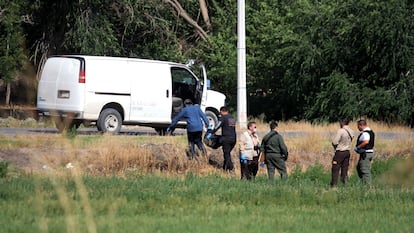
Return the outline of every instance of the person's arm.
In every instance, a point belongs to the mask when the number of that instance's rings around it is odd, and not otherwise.
[[[332,145],[334,148],[335,150],[337,146],[338,146],[340,138],[341,138],[341,129],[339,129],[334,137],[332,141]]]
[[[281,152],[281,153],[287,157],[288,155],[288,150],[286,145],[284,141],[282,136],[279,136],[279,144]]]
[[[222,127],[223,123],[224,122],[220,121],[219,122],[211,132],[213,134],[217,133],[215,132],[217,131]]]
[[[369,143],[370,137],[369,133],[365,132],[363,134],[363,139],[362,137],[363,141],[357,146],[358,149],[362,149],[363,148]]]
[[[199,114],[201,118],[204,122],[207,129],[210,127],[209,124],[208,118],[207,117],[205,113],[200,110],[202,109],[198,108]]]
[[[264,152],[265,146],[264,144],[266,140],[266,135],[265,135],[262,140],[260,146],[260,151],[263,152]]]
[[[245,154],[246,138],[244,134],[245,133],[241,133],[239,143],[239,150],[240,154]]]
[[[185,115],[186,108],[183,108],[173,119],[171,123],[168,128],[172,129],[174,126],[175,128],[175,126],[182,117],[183,119],[184,113]]]

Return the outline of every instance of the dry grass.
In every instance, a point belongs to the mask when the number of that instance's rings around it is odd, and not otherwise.
[[[170,175],[191,173],[208,174],[217,171],[215,166],[208,165],[208,159],[201,156],[196,160],[188,160],[185,152],[187,145],[186,136],[121,136],[101,135],[91,136],[79,135],[72,139],[68,138],[62,135],[41,134],[43,135],[18,135],[10,137],[6,136],[0,136],[0,139],[2,143],[0,151],[0,159],[11,160],[25,171],[30,173],[34,172],[47,173],[52,172],[67,171],[67,167],[73,167],[84,173],[91,175],[114,175],[123,176],[129,174],[161,173]],[[218,153],[221,154],[220,150],[215,151],[210,150],[209,156],[213,156]]]
[[[288,171],[298,167],[305,171],[310,165],[321,164],[326,170],[330,169],[332,156],[334,152],[331,143],[334,136],[339,127],[339,123],[335,123],[320,125],[303,121],[297,122],[287,121],[289,122],[279,122],[279,132],[283,135],[289,150]],[[408,127],[397,125],[391,125],[380,122],[368,120],[368,125],[377,133],[375,151],[376,158],[387,158],[395,156],[401,156],[412,155],[414,152],[414,130]],[[359,158],[358,154],[352,152],[350,170],[352,172]],[[258,124],[259,131],[263,137],[265,133],[269,131],[267,124]],[[380,133],[391,133],[401,134],[401,136],[393,138],[392,134],[390,137],[382,138]],[[358,122],[354,121],[349,124],[356,134],[358,134],[357,123]],[[352,144],[355,145],[355,138]],[[256,122],[260,122],[258,119]]]
[[[170,175],[193,173],[202,174],[221,173],[222,154],[221,149],[216,150],[208,149],[208,158],[201,157],[197,160],[188,160],[185,154],[187,145],[186,136],[130,136],[120,135],[116,136],[106,135],[81,135],[71,138],[64,135],[50,134],[43,134],[39,135],[30,135],[0,136],[0,159],[11,160],[11,165],[16,164],[21,167],[27,172],[34,172],[67,171],[66,167],[71,165],[83,173],[94,175],[115,175],[122,176],[134,174],[160,173]],[[332,138],[338,128],[338,124],[316,125],[305,122],[280,122],[279,131],[283,135],[289,150],[288,171],[298,167],[305,171],[311,165],[320,164],[324,166],[326,170],[330,169],[331,160],[334,152],[331,144]],[[368,122],[371,128],[377,133],[390,132],[396,132],[408,135],[400,138],[385,138],[377,137],[376,148],[376,158],[387,158],[395,156],[403,156],[413,154],[414,150],[414,135],[412,129],[400,126],[390,126],[380,123]],[[258,123],[258,130],[261,138],[268,132],[267,124]],[[232,155],[236,170],[239,170],[237,150],[237,145]],[[359,155],[352,153],[351,164],[351,171],[357,160]],[[356,123],[352,122],[350,126],[357,132]],[[260,169],[259,174],[265,174],[265,169]]]

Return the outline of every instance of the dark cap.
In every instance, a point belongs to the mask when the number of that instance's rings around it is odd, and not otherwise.
[[[184,105],[192,105],[193,104],[191,100],[189,99],[185,99],[184,101]]]

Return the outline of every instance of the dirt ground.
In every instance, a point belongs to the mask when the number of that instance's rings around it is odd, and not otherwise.
[[[82,163],[82,167],[95,174],[100,173],[105,167],[101,161],[94,159],[99,153],[98,151],[81,149],[73,151],[73,150],[68,151],[64,149],[36,148],[0,149],[0,160],[7,161],[9,165],[9,170],[16,170],[28,174],[43,173],[52,167],[62,169],[67,168],[73,164],[78,163]],[[179,173],[184,173],[191,168],[191,163],[187,163],[187,159],[184,151],[179,151],[168,144],[163,144],[157,145],[153,144],[145,145],[150,151],[152,159],[145,165],[152,167],[148,170],[175,171]],[[215,150],[208,148],[207,158],[199,155],[194,162],[202,166],[204,170],[214,171],[215,170],[221,170],[222,164],[222,153],[221,149]],[[233,152],[233,162],[237,162],[235,152]],[[113,161],[112,169],[117,170],[115,167],[117,162]],[[177,156],[181,156],[183,159],[177,159]]]
[[[196,173],[202,175],[222,171],[223,161],[223,157],[221,148],[215,150],[208,147],[207,157],[198,156],[196,160],[188,160],[184,151],[172,149],[172,145],[166,144],[159,145],[147,145],[151,151],[153,160],[143,162],[131,160],[128,168],[123,170],[118,167],[122,160],[112,161],[110,165],[106,164],[102,159],[95,159],[99,157],[99,152],[87,150],[66,151],[62,149],[32,148],[6,149],[0,149],[0,160],[8,161],[10,171],[27,174],[42,174],[48,172],[50,167],[58,171],[65,171],[70,166],[81,167],[81,170],[90,174],[98,175],[121,174],[127,170],[133,171],[138,169],[148,172],[155,172],[160,171],[169,174],[184,174],[190,172]],[[323,165],[325,169],[329,169],[331,154],[319,155],[305,153],[301,155],[291,155],[287,163],[287,168],[289,173],[296,167],[306,170],[310,166],[314,165],[315,161]],[[240,165],[235,148],[232,152],[232,159],[235,166],[237,176],[240,172]],[[352,156],[350,166],[351,170],[355,167],[357,158]],[[259,175],[266,175],[266,169],[259,169]],[[300,159],[301,156],[310,156],[314,159]],[[319,158],[326,157],[326,159],[317,159]]]
[[[8,162],[10,168],[18,169],[27,173],[36,173],[40,172],[44,170],[46,164],[55,162],[59,161],[58,157],[62,157],[65,152],[63,150],[59,150],[53,149],[54,150],[43,148],[45,149],[31,148],[20,148],[18,149],[0,149],[0,159]],[[46,157],[45,155],[49,155]],[[52,158],[55,157],[55,159]]]

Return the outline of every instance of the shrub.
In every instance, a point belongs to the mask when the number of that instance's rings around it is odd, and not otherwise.
[[[8,162],[6,161],[0,161],[0,178],[2,178],[6,177],[8,170]]]
[[[371,171],[374,177],[379,176],[383,174],[389,170],[399,161],[403,160],[403,158],[401,157],[391,157],[387,159],[380,159],[374,160]]]
[[[323,165],[319,163],[309,167],[306,171],[302,171],[299,167],[295,167],[290,176],[291,179],[298,180],[307,180],[316,183],[328,183],[329,181],[329,175],[324,169]]]

